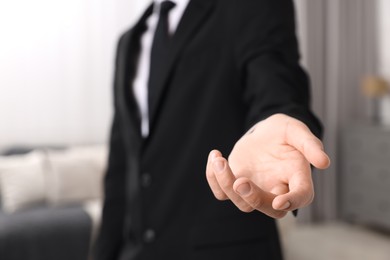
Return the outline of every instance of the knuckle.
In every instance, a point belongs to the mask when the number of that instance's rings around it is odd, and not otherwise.
[[[273,217],[276,219],[280,219],[284,217],[285,215],[286,217],[287,212],[283,211],[276,211],[273,213]]]
[[[222,189],[226,190],[231,189],[232,189],[233,184],[231,180],[227,177],[221,177],[223,178],[219,179],[219,183]]]
[[[252,196],[252,197],[248,199],[248,201],[253,208],[259,209],[263,208],[264,204],[264,202],[260,196]]]
[[[310,205],[314,200],[315,194],[313,189],[311,189],[310,192],[306,193],[308,194],[307,197],[306,201],[305,206]]]
[[[252,206],[245,201],[241,199],[237,200],[235,200],[234,203],[240,211],[247,213],[249,213],[253,211],[255,209]]]
[[[221,191],[216,191],[215,193],[214,191],[214,196],[215,196],[217,200],[223,201],[228,199],[227,195],[223,192]]]
[[[240,206],[239,208],[242,212],[246,213],[250,213],[250,212],[254,211],[254,208],[249,205],[245,204],[247,205]]]

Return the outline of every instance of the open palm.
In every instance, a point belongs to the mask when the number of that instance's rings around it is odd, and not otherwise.
[[[283,217],[287,211],[303,207],[311,203],[314,196],[310,164],[321,169],[328,167],[329,159],[323,150],[321,141],[313,135],[303,122],[282,114],[276,114],[257,124],[235,144],[227,162],[218,151],[211,151],[206,172],[209,184],[216,197],[221,200],[230,199],[241,210],[247,212],[254,210],[258,210],[270,216],[277,218]]]

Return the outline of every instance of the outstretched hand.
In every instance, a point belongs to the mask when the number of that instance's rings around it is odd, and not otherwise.
[[[329,158],[323,149],[322,142],[314,136],[305,124],[298,120],[283,114],[276,114],[258,123],[236,143],[227,161],[218,150],[211,151],[207,163],[206,174],[209,185],[216,198],[220,200],[230,199],[241,211],[248,212],[257,210],[274,218],[282,218],[289,211],[304,207],[310,204],[314,197],[314,192],[310,165],[323,170],[331,164]]]

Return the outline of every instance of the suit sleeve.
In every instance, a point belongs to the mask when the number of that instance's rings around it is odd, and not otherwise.
[[[116,98],[114,98],[114,106],[115,112],[111,130],[108,165],[104,181],[104,194],[105,194],[102,218],[102,223],[98,237],[94,249],[94,260],[109,260],[116,259],[122,243],[124,226],[125,204],[125,186],[126,154],[123,137],[122,124],[119,113],[118,112]]]
[[[247,123],[249,127],[275,113],[283,113],[296,118],[305,123],[317,137],[322,137],[322,128],[320,123],[310,110],[310,93],[308,77],[299,64],[299,58],[298,46],[295,31],[295,20],[292,0],[246,0],[245,3],[236,0],[238,21],[233,26],[236,40],[235,47],[235,53],[242,76],[242,80],[245,87],[244,94],[244,101],[248,106]]]

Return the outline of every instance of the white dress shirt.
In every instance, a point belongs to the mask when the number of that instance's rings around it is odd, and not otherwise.
[[[154,7],[153,14],[146,20],[147,29],[141,38],[141,48],[139,57],[137,74],[135,76],[133,84],[133,92],[138,105],[141,116],[141,132],[143,137],[148,136],[149,132],[148,96],[148,83],[150,66],[151,50],[153,40],[159,17],[160,4],[165,0],[154,0]],[[190,0],[169,0],[175,4],[175,6],[169,13],[168,21],[169,25],[169,33],[173,35]]]

